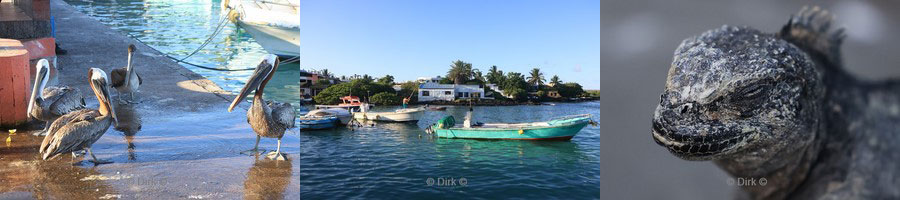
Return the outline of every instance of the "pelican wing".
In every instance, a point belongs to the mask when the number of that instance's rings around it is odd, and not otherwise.
[[[52,103],[49,107],[51,113],[56,115],[61,116],[73,111],[85,108],[85,103],[82,95],[80,91],[74,88],[63,86],[61,87],[56,87],[46,88],[43,92],[43,96],[50,96],[51,101],[45,101],[48,103]]]
[[[123,86],[126,84],[125,81],[127,73],[127,70],[125,66],[121,68],[114,69],[110,72],[109,76],[110,80],[110,86],[114,88],[118,88]]]
[[[281,125],[286,128],[293,128],[295,124],[294,124],[296,116],[295,111],[291,104],[287,103],[281,103],[272,101],[268,101],[268,106],[272,111],[272,117],[275,121]]]
[[[42,158],[45,160],[59,154],[71,152],[79,150],[87,143],[92,143],[97,132],[105,132],[109,124],[104,125],[103,121],[100,121],[101,114],[95,110],[84,109],[66,115],[53,123],[49,132],[42,143]]]
[[[55,136],[57,131],[63,126],[70,123],[80,116],[86,113],[91,111],[83,108],[83,110],[78,110],[62,116],[53,122],[51,124],[44,139],[42,141],[39,151],[40,154],[44,154],[48,147],[49,147],[50,143]]]

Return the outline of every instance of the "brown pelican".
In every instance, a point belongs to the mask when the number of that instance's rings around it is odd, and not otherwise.
[[[73,111],[85,108],[85,102],[82,95],[79,90],[66,86],[51,87],[46,87],[47,83],[50,78],[50,68],[49,63],[46,59],[42,59],[37,62],[35,71],[36,75],[35,80],[27,109],[29,116],[33,117],[38,120],[46,122],[44,130],[34,135],[45,135],[52,122],[61,116]]]
[[[98,110],[88,109],[83,109],[66,114],[61,117],[52,123],[47,135],[44,139],[39,149],[42,159],[46,160],[60,154],[69,153],[73,153],[80,150],[86,150],[93,158],[92,162],[98,164],[107,163],[109,162],[99,160],[95,157],[90,148],[107,130],[114,122],[118,123],[114,108],[110,100],[107,81],[109,81],[104,71],[97,68],[89,68],[90,85],[95,95],[99,102],[99,106]]]
[[[142,79],[133,68],[132,61],[132,57],[133,53],[136,49],[132,43],[128,48],[127,65],[124,67],[115,69],[110,72],[110,85],[117,90],[117,97],[120,101],[123,93],[129,93],[129,103],[134,100],[133,93],[138,90],[139,87],[142,83]]]
[[[257,151],[260,137],[278,138],[278,147],[276,151],[271,153],[268,157],[274,159],[287,159],[280,153],[281,139],[287,129],[294,127],[295,116],[293,107],[289,104],[263,100],[263,91],[267,83],[273,76],[279,65],[279,61],[275,55],[269,53],[257,67],[241,91],[231,104],[227,111],[231,112],[250,92],[255,90],[253,103],[247,113],[248,122],[257,134],[257,139],[254,148],[247,151]]]

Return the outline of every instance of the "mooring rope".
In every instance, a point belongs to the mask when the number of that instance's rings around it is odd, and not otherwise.
[[[137,37],[129,34],[130,37],[140,42],[145,44],[152,49],[163,54],[167,58],[171,59],[177,63],[184,63],[196,67],[209,70],[220,71],[248,71],[255,70],[255,67],[250,68],[236,69],[230,69],[226,68],[214,67],[205,66],[185,61],[185,60],[194,55],[198,52],[204,48],[220,33],[224,30],[225,24],[228,20],[228,14],[222,16],[222,18],[216,28],[214,32],[196,49],[186,56],[180,59],[163,52],[144,42]],[[296,62],[300,60],[298,55],[280,62],[280,64],[288,64]]]

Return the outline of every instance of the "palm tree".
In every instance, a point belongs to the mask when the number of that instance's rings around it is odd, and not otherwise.
[[[485,79],[481,71],[477,69],[473,69],[472,72],[473,72],[472,75],[473,80],[479,83],[479,84],[483,84],[485,83]]]
[[[491,67],[489,71],[485,77],[488,83],[489,82],[495,84],[500,84],[502,83],[502,79],[504,75],[502,71],[498,69],[496,65],[495,65]]]
[[[323,69],[321,72],[320,76],[325,77],[330,77],[331,75],[327,69]]]
[[[555,86],[560,84],[561,82],[561,81],[557,75],[554,75],[550,80],[550,85]]]
[[[533,68],[530,73],[530,77],[528,79],[528,83],[529,83],[539,88],[543,84],[545,80],[543,76],[543,73],[537,68]]]
[[[451,80],[453,80],[454,84],[462,84],[471,79],[472,75],[472,67],[471,63],[467,63],[459,60],[453,62],[449,71],[448,72],[447,77]]]

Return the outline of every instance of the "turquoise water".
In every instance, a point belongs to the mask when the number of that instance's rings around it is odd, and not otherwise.
[[[372,198],[383,199],[480,197],[489,199],[510,198],[544,199],[548,197],[584,199],[599,198],[599,140],[600,128],[588,126],[570,141],[497,141],[446,139],[436,138],[424,132],[424,128],[448,114],[462,120],[467,107],[451,107],[446,112],[428,111],[423,119],[417,123],[382,123],[352,131],[345,128],[317,131],[305,131],[285,137],[299,137],[299,151],[293,169],[299,167],[299,194],[306,199]],[[65,0],[81,11],[166,53],[179,57],[190,53],[214,31],[219,19],[220,1],[178,1],[109,1]],[[251,37],[232,24],[228,24],[224,31],[213,40],[211,45],[187,61],[198,64],[238,69],[252,67],[265,52]],[[563,103],[553,106],[476,107],[475,121],[490,122],[520,122],[548,120],[554,117],[577,114],[593,114],[596,121],[599,115],[599,102]],[[282,66],[267,88],[266,96],[281,101],[299,103],[298,81],[299,67]],[[212,71],[186,65],[184,66],[208,78],[227,90],[237,92],[251,72],[247,71],[233,72]],[[390,107],[378,107],[375,111],[395,109]]]
[[[452,115],[460,119],[465,115],[467,107],[451,107],[445,112],[428,112],[420,122],[411,124],[395,123],[381,123],[354,131],[343,129],[301,132],[300,190],[302,197],[310,199],[371,197],[397,199],[434,199],[476,197],[491,199],[519,198],[530,199],[543,199],[550,197],[577,199],[594,199],[599,197],[599,141],[600,127],[587,126],[570,141],[496,141],[435,138],[423,131],[425,127],[436,122],[441,116]],[[475,121],[490,122],[523,122],[549,119],[558,116],[587,113],[599,116],[599,102],[589,102],[544,106],[476,107]],[[463,177],[467,181],[463,186],[459,182]],[[435,181],[429,185],[429,178]]]
[[[174,1],[162,0],[149,0],[145,1],[131,0],[107,1],[75,0],[64,0],[83,13],[93,17],[111,28],[129,35],[162,52],[177,58],[183,58],[200,46],[214,32],[220,21],[221,1],[197,0]],[[231,69],[243,69],[255,67],[267,53],[248,33],[227,22],[225,28],[203,49],[184,61],[204,66]],[[278,71],[266,88],[266,97],[273,100],[300,105],[299,88],[299,63],[281,65]],[[211,80],[227,91],[238,93],[253,71],[222,71],[210,70],[182,64],[187,68]]]

